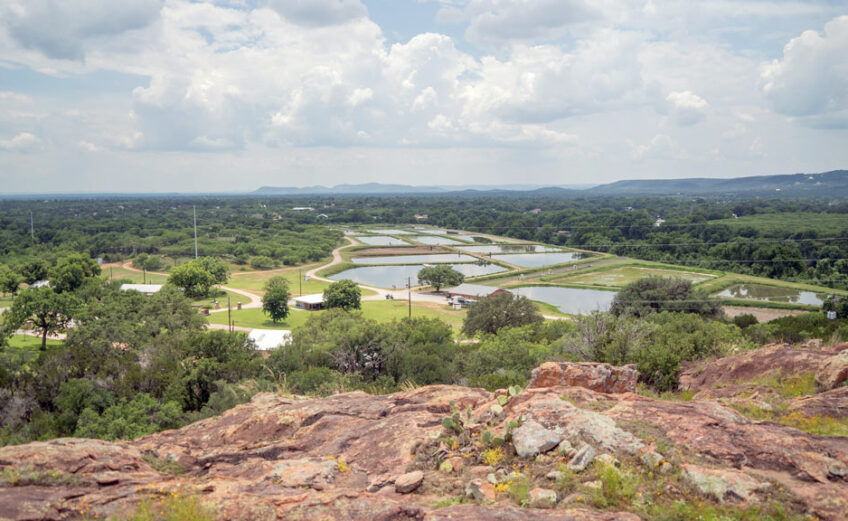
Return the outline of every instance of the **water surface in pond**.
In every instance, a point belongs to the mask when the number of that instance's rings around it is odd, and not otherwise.
[[[455,253],[449,254],[435,254],[413,255],[384,256],[362,257],[351,258],[352,262],[359,264],[392,264],[445,263],[474,262],[478,260],[472,256]]]
[[[409,244],[404,241],[392,237],[384,236],[359,236],[355,239],[365,244],[377,246],[390,246],[403,245],[405,246]]]
[[[604,311],[608,310],[617,292],[577,288],[530,286],[510,289],[513,293],[524,296],[530,299],[550,304],[558,308],[561,312],[569,314],[588,314],[596,310]]]
[[[494,260],[500,260],[516,266],[528,268],[546,266],[565,263],[580,259],[580,254],[576,252],[560,252],[558,253],[515,254],[500,254],[490,256]]]
[[[374,233],[392,235],[399,235],[412,234],[413,232],[409,230],[393,229],[377,229],[373,230],[368,230],[369,232]]]
[[[368,266],[349,269],[328,277],[334,280],[350,279],[360,284],[385,288],[398,288],[405,287],[408,278],[412,279],[413,285],[418,285],[417,278],[418,272],[424,267],[421,263],[417,265],[382,266]],[[451,267],[468,277],[473,277],[505,271],[502,267],[494,265],[481,266],[476,264],[450,264]]]
[[[798,290],[790,288],[778,287],[756,284],[740,284],[728,288],[716,294],[716,296],[720,297],[777,302],[793,303],[818,306],[822,304],[827,295],[823,293],[817,293],[809,291]]]
[[[475,253],[486,254],[490,253],[497,254],[504,254],[511,253],[515,254],[528,253],[555,252],[562,252],[562,248],[535,244],[493,244],[491,245],[481,245],[465,246],[459,247],[460,250]]]
[[[447,237],[427,236],[416,236],[411,239],[423,244],[434,245],[460,245],[465,243]]]

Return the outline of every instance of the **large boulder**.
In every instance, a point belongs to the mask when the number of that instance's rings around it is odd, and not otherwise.
[[[815,377],[816,384],[823,390],[831,390],[842,384],[848,380],[848,349],[838,354],[827,359],[816,372]]]
[[[756,502],[757,498],[754,494],[765,490],[769,487],[769,483],[738,471],[726,469],[711,469],[691,464],[684,464],[681,468],[681,478],[687,482],[701,493],[713,497],[722,502]]]
[[[529,420],[512,432],[512,438],[514,447],[519,457],[531,457],[548,451],[558,446],[563,437],[562,435],[547,429],[543,426],[534,420]]]
[[[848,418],[848,386],[845,386],[813,395],[799,397],[792,400],[787,404],[788,409],[792,411],[800,411],[804,416],[811,417],[816,416],[820,417],[843,418]]]
[[[621,367],[600,363],[547,362],[532,371],[529,387],[534,388],[561,387],[583,387],[594,391],[606,393],[614,393],[635,392],[638,378],[638,373],[635,365],[628,365]]]
[[[505,402],[502,415],[492,416],[491,407],[498,397],[484,390],[453,386],[430,386],[388,395],[373,396],[357,391],[318,400],[263,394],[220,415],[174,430],[126,442],[66,439],[0,448],[0,520],[109,518],[132,508],[145,498],[160,499],[181,491],[193,491],[223,519],[335,520],[340,521],[392,520],[417,521],[637,521],[639,517],[631,513],[600,511],[585,503],[573,504],[563,497],[554,509],[526,509],[515,506],[501,487],[509,474],[529,481],[530,490],[549,487],[552,466],[572,453],[521,459],[521,468],[482,468],[476,430],[464,446],[442,426],[442,419],[451,414],[452,406],[472,409],[472,416],[501,438],[515,420],[551,437],[538,446],[540,451],[558,439],[567,439],[591,463],[591,452],[609,454],[624,462],[660,450],[677,470],[687,464],[692,482],[704,482],[719,500],[754,501],[764,481],[775,483],[792,512],[806,511],[825,521],[844,521],[848,505],[848,437],[813,435],[771,422],[755,422],[713,401],[672,402],[652,399],[632,393],[603,393],[580,387],[530,388]],[[482,503],[435,507],[440,501],[463,494],[471,481],[468,491]],[[465,460],[462,472],[438,473],[438,464],[459,456]],[[413,494],[405,493],[421,476],[425,475]],[[486,469],[492,472],[495,483],[481,478]],[[658,454],[645,461],[663,464]],[[553,497],[537,489],[538,499]],[[666,474],[655,472],[655,479],[667,480]]]
[[[678,377],[678,385],[681,390],[702,391],[775,376],[813,374],[819,372],[834,356],[841,352],[847,352],[848,344],[841,344],[818,349],[797,349],[789,344],[773,344],[738,355],[726,357],[716,360],[704,360],[684,363],[683,368]],[[834,370],[832,379],[822,375],[823,380],[834,381],[839,379],[841,374],[836,368],[844,366],[834,362]]]

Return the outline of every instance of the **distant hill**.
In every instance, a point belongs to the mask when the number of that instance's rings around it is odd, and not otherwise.
[[[626,180],[598,186],[586,191],[590,194],[597,195],[712,195],[767,197],[781,196],[786,197],[848,197],[848,170],[838,170],[824,173],[757,176],[723,179],[698,178],[659,180]]]
[[[367,194],[447,194],[472,197],[481,195],[500,194],[531,195],[545,197],[630,196],[692,195],[734,197],[848,197],[848,170],[838,170],[824,173],[755,176],[725,179],[695,178],[653,180],[626,180],[597,186],[587,185],[467,185],[453,186],[445,185],[421,186],[373,183],[361,184],[343,184],[330,187],[322,186],[298,187],[263,187],[251,193],[256,195]]]
[[[585,190],[595,185],[562,185],[554,187],[547,185],[460,185],[420,186],[393,184],[367,183],[365,184],[343,184],[330,187],[323,186],[295,187],[276,187],[264,186],[251,193],[255,195],[297,195],[320,194],[431,194],[454,192],[526,192],[538,190],[548,190],[552,188],[558,190]]]

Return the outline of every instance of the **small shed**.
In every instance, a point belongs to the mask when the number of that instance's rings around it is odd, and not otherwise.
[[[163,285],[159,284],[138,284],[126,283],[121,285],[120,290],[123,291],[138,291],[146,296],[150,296],[158,292],[162,289]]]
[[[269,351],[292,344],[292,334],[290,330],[276,330],[254,329],[248,333],[248,340],[253,341],[256,350],[261,351]]]
[[[459,297],[466,299],[477,299],[490,297],[496,294],[506,292],[506,290],[502,288],[467,283],[463,283],[456,287],[445,290],[450,298]]]
[[[297,308],[312,311],[324,309],[324,297],[322,293],[314,294],[299,296],[294,298],[295,306]]]
[[[33,282],[30,286],[30,288],[36,289],[44,287],[51,287],[50,285],[50,281],[48,280],[40,280]]]

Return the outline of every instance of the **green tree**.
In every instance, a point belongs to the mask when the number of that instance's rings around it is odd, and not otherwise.
[[[46,350],[46,341],[48,334],[55,334],[65,329],[69,324],[78,306],[77,300],[71,293],[57,293],[51,288],[43,287],[34,289],[29,288],[20,293],[11,307],[9,324],[13,325],[12,329],[19,327],[27,320],[33,320],[34,324],[41,332],[42,341],[41,350]]]
[[[80,254],[73,254],[59,259],[56,265],[50,272],[51,285],[57,293],[73,291],[80,287],[84,283],[85,279],[99,275],[101,271],[100,267],[96,261],[87,256]]]
[[[22,276],[4,264],[0,264],[0,292],[15,294],[17,291],[20,284],[23,280]]]
[[[705,292],[695,289],[690,281],[683,279],[653,276],[640,279],[623,288],[615,297],[609,311],[617,315],[628,314],[640,317],[663,311],[693,313],[704,315],[718,315],[721,311],[720,303],[715,299],[711,299]]]
[[[23,276],[24,280],[27,284],[31,284],[39,280],[43,280],[47,278],[51,266],[44,259],[32,259],[20,265],[17,271]]]
[[[149,255],[146,253],[140,253],[133,261],[133,266],[138,269],[142,269],[148,271],[157,271],[162,269],[163,263],[161,257],[154,255]]]
[[[282,276],[275,276],[268,280],[264,286],[265,292],[262,299],[263,311],[272,318],[274,323],[285,319],[289,313],[288,301],[290,297],[290,293],[287,280]]]
[[[227,264],[223,259],[216,257],[201,257],[193,261],[213,276],[215,284],[226,284],[229,277],[229,268]]]
[[[122,439],[132,439],[165,429],[179,427],[183,420],[183,414],[178,403],[171,401],[160,404],[147,393],[139,393],[130,401],[122,400],[118,403],[107,408],[101,413],[90,407],[85,408],[80,414],[75,433],[76,437],[97,438],[109,440]]]
[[[347,279],[343,279],[328,286],[324,291],[324,302],[327,309],[340,308],[348,311],[361,308],[361,291],[357,284],[351,280]]]
[[[274,260],[267,256],[257,256],[250,258],[250,264],[254,269],[261,270],[270,269],[274,267]]]
[[[480,300],[470,307],[464,321],[462,330],[467,336],[472,336],[479,332],[493,334],[503,327],[517,327],[543,321],[542,315],[538,312],[534,303],[525,297],[507,292],[503,292]]]
[[[207,296],[211,287],[215,282],[215,277],[198,264],[193,262],[189,262],[172,269],[168,278],[168,282],[184,290],[186,296],[195,298]]]
[[[418,272],[418,280],[420,284],[427,284],[435,287],[436,292],[440,291],[441,287],[446,286],[455,286],[461,284],[464,280],[464,275],[454,269],[449,265],[443,264],[435,266],[425,267]]]

